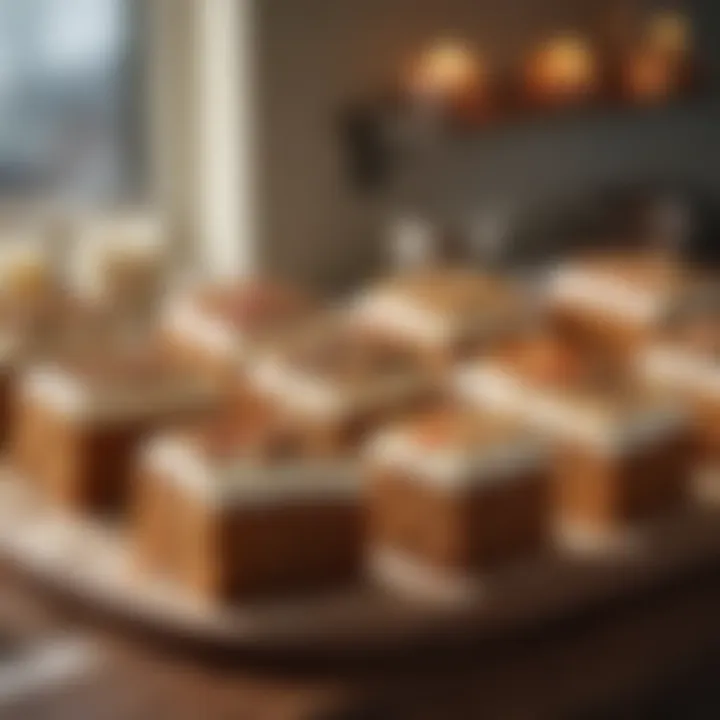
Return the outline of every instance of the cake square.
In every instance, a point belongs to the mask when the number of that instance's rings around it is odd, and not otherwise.
[[[581,359],[565,346],[546,339],[506,349],[502,354],[462,369],[456,379],[458,393],[467,400],[526,420],[554,438],[556,449],[554,476],[554,510],[561,524],[601,532],[615,531],[677,511],[684,503],[689,491],[690,427],[688,409],[684,403],[663,393],[648,392],[629,375],[619,375],[613,366]]]
[[[403,341],[432,367],[444,369],[454,361],[476,351],[499,336],[504,336],[527,324],[532,315],[525,293],[508,280],[492,275],[460,269],[435,269],[399,276],[364,291],[354,300],[350,314],[356,324],[378,334],[392,336],[396,342]]]
[[[53,360],[46,360],[30,367],[21,377],[11,452],[16,467],[33,482],[48,502],[61,508],[91,513],[123,510],[128,497],[136,449],[147,433],[159,426],[181,422],[214,408],[219,401],[216,390],[205,380],[176,367],[153,347],[122,348],[66,353]]]
[[[140,479],[133,517],[134,557],[140,571],[174,584],[208,601],[228,601],[275,593],[300,592],[347,583],[356,578],[360,568],[363,538],[363,514],[360,489],[361,472],[357,458],[346,454],[310,454],[285,443],[284,429],[272,414],[248,414],[232,412],[186,430],[157,437],[146,447],[140,467]]]
[[[289,330],[313,311],[314,303],[305,293],[288,285],[265,279],[248,280],[220,285],[201,285],[171,294],[161,315],[162,334],[177,358],[190,366],[237,384],[240,370],[251,355],[270,338]]]
[[[598,349],[626,355],[644,344],[669,322],[690,316],[704,307],[718,304],[720,293],[714,280],[690,269],[666,255],[637,252],[592,255],[564,262],[550,274],[547,285],[549,302],[558,326],[571,337],[575,337]]]
[[[310,449],[331,452],[338,448],[357,448],[378,424],[419,404],[428,402],[440,392],[440,385],[407,346],[391,338],[363,332],[347,323],[342,312],[330,312],[303,326],[297,332],[266,348],[248,370],[248,385],[259,402],[269,405],[297,431],[296,442]]]
[[[398,568],[397,558],[415,577],[424,576],[427,585],[470,585],[469,580],[502,565],[538,552],[545,543],[549,521],[548,491],[549,445],[542,436],[515,421],[499,415],[460,408],[445,408],[427,411],[380,432],[369,445],[366,459],[369,475],[369,541],[374,557],[394,556],[398,577],[388,579],[402,583],[403,570]]]

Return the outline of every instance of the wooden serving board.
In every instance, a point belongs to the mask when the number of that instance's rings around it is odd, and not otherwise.
[[[104,525],[60,516],[34,499],[28,484],[5,470],[0,477],[0,557],[62,594],[172,639],[222,650],[294,653],[359,654],[472,643],[531,626],[654,589],[696,571],[720,566],[720,480],[706,477],[692,506],[674,518],[638,531],[631,537],[588,543],[562,538],[543,556],[484,578],[479,594],[469,599],[451,601],[416,597],[368,579],[354,587],[329,594],[225,607],[211,606],[140,575],[134,569],[122,534]]]

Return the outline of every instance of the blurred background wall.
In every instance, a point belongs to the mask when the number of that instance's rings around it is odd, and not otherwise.
[[[366,0],[357,3],[334,0],[260,0],[257,5],[258,46],[259,225],[264,264],[281,272],[330,283],[351,282],[377,262],[376,248],[388,218],[397,210],[398,199],[389,192],[370,197],[359,194],[347,183],[337,136],[338,115],[344,104],[391,76],[410,51],[446,32],[475,42],[491,56],[509,60],[545,33],[564,28],[592,28],[606,3],[576,0]],[[654,178],[696,181],[720,195],[720,101],[711,97],[674,108],[630,115],[614,114],[589,119],[523,127],[440,144],[421,163],[413,193],[403,199],[403,206],[417,202],[423,212],[458,221],[485,211],[511,213],[606,181]],[[713,0],[697,0],[683,4],[694,16],[698,43],[709,68],[720,67],[720,4]]]
[[[391,186],[376,194],[362,194],[349,182],[340,141],[340,117],[347,106],[392,78],[409,55],[441,36],[454,35],[476,45],[501,64],[513,61],[546,34],[569,28],[592,30],[602,21],[606,0],[0,0],[0,200],[49,192],[88,204],[150,200],[168,215],[180,257],[224,275],[262,267],[303,279],[340,287],[365,275],[378,263],[378,249],[391,217],[412,210],[461,226],[484,214],[509,216],[607,181],[655,178],[695,182],[720,196],[720,100],[711,97],[648,113],[612,113],[584,119],[526,125],[440,141],[409,170],[401,192]],[[701,58],[717,79],[720,66],[720,3],[716,0],[678,1],[694,18]],[[666,0],[627,0],[628,5],[666,5]]]

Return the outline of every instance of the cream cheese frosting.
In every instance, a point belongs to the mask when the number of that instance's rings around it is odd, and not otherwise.
[[[360,464],[354,459],[295,459],[288,461],[267,461],[255,458],[239,456],[221,460],[213,460],[185,438],[169,435],[153,439],[144,450],[144,461],[147,468],[155,472],[159,480],[180,488],[205,504],[214,506],[275,505],[322,500],[326,501],[356,502],[360,496],[362,475]]]
[[[399,333],[400,335],[432,346],[445,345],[453,341],[462,331],[462,325],[455,319],[447,317],[440,313],[419,306],[411,300],[391,291],[379,292],[370,291],[358,297],[351,309],[351,313],[356,322]]]
[[[397,467],[411,473],[413,480],[424,482],[446,491],[464,491],[493,482],[505,482],[508,478],[521,477],[523,472],[542,466],[548,456],[549,450],[547,442],[536,435],[524,433],[497,439],[485,445],[429,447],[420,442],[408,431],[391,430],[382,433],[372,441],[367,449],[367,459],[375,466]]]
[[[248,373],[251,380],[259,390],[292,409],[324,417],[337,417],[343,415],[351,404],[351,399],[347,393],[335,383],[298,371],[274,358],[261,358]]]
[[[571,302],[586,308],[621,317],[640,323],[652,323],[658,321],[669,309],[668,298],[657,291],[641,287],[629,281],[621,279],[612,275],[573,265],[558,267],[550,276],[548,282],[548,290],[551,300],[562,303]]]
[[[258,389],[291,410],[327,419],[341,419],[354,412],[371,409],[381,404],[392,404],[394,400],[400,401],[413,395],[422,386],[419,379],[414,373],[393,374],[383,378],[371,378],[357,383],[337,381],[297,370],[274,357],[268,356],[258,360],[249,371],[249,377]]]
[[[454,380],[456,392],[479,405],[514,414],[551,433],[590,445],[607,454],[624,453],[662,438],[679,430],[689,421],[687,408],[670,401],[658,401],[615,412],[612,406],[602,408],[572,397],[530,386],[493,363],[485,363],[472,367],[462,369]]]
[[[480,336],[507,329],[508,322],[519,325],[531,315],[530,308],[520,313],[516,307],[507,308],[478,300],[474,312],[460,314],[424,306],[398,291],[386,290],[382,291],[369,291],[361,295],[351,304],[350,317],[359,325],[396,333],[400,336],[432,348],[445,347],[467,336]]]
[[[57,366],[45,365],[36,367],[28,371],[21,382],[20,392],[22,396],[47,405],[55,411],[74,420],[112,422],[160,412],[172,412],[211,403],[214,397],[212,389],[200,380],[167,385],[160,383],[150,389],[145,385],[135,390],[130,387],[123,388],[109,387],[99,391],[92,388],[79,377]]]
[[[192,344],[210,353],[230,360],[241,357],[244,345],[243,338],[240,332],[221,319],[203,311],[190,295],[179,297],[172,297],[166,303],[162,313],[161,324],[164,329],[173,336]]]
[[[720,362],[708,355],[677,347],[667,346],[655,346],[644,352],[638,359],[639,372],[644,378],[665,386],[691,390],[708,394],[720,398]]]

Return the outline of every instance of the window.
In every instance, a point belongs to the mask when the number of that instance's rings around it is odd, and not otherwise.
[[[138,80],[140,54],[138,0],[0,0],[0,197],[29,197],[48,195],[65,199],[106,200],[126,196],[137,186],[141,95]]]

